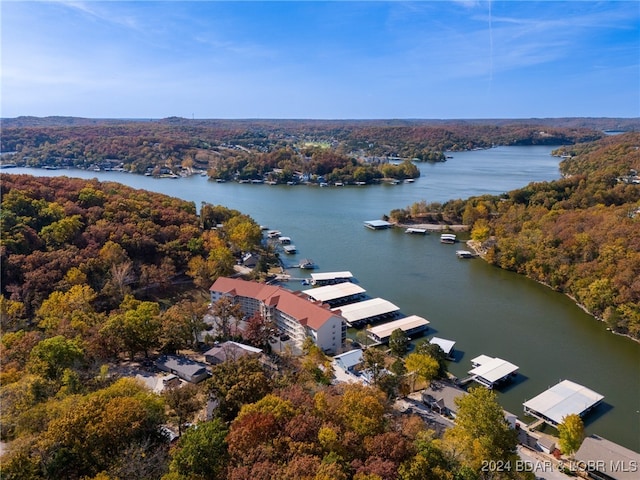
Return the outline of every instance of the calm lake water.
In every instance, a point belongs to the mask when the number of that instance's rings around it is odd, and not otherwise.
[[[304,258],[312,258],[322,271],[350,270],[371,297],[382,297],[398,305],[405,314],[416,314],[431,320],[429,334],[457,341],[458,361],[450,364],[450,371],[462,379],[471,367],[469,360],[481,354],[501,357],[521,367],[517,381],[499,392],[500,401],[506,409],[522,417],[522,403],[564,379],[575,381],[605,396],[604,403],[586,419],[587,432],[598,434],[640,452],[640,344],[606,332],[604,325],[583,312],[570,299],[521,276],[492,267],[480,260],[458,260],[454,253],[461,245],[442,245],[437,234],[422,236],[405,235],[401,230],[372,231],[363,227],[363,221],[377,219],[394,208],[406,207],[416,201],[438,202],[487,193],[498,194],[524,186],[529,182],[559,179],[558,159],[550,155],[552,147],[499,147],[488,150],[454,153],[446,163],[418,165],[423,175],[413,184],[348,187],[268,186],[231,183],[219,184],[198,176],[182,179],[159,179],[122,173],[56,170],[12,169],[6,173],[27,173],[44,176],[61,175],[117,181],[133,187],[156,191],[195,202],[198,208],[203,201],[237,209],[252,216],[256,221],[291,236],[300,253],[284,258],[292,266]],[[293,267],[290,271],[294,277],[307,276]],[[290,282],[288,288],[303,288],[298,282]]]

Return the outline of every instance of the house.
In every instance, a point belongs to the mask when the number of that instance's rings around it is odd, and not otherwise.
[[[362,363],[363,359],[363,351],[360,349],[355,349],[336,356],[334,358],[336,365],[346,372],[352,373],[357,366]]]
[[[260,258],[257,254],[249,252],[245,254],[244,254],[242,258],[242,265],[249,268],[255,268],[259,262]]]
[[[423,403],[429,407],[433,411],[445,416],[455,418],[457,414],[458,408],[455,402],[456,398],[466,395],[468,393],[459,388],[439,382],[432,382],[428,388],[422,391],[421,395]]]
[[[155,364],[160,370],[174,374],[186,381],[193,383],[197,383],[207,378],[209,375],[206,365],[189,359],[183,356],[163,355],[156,360]]]
[[[340,350],[346,338],[346,324],[343,317],[337,312],[333,312],[323,303],[311,301],[304,295],[299,292],[295,293],[284,288],[251,281],[225,277],[220,277],[210,288],[211,300],[213,304],[223,297],[227,297],[240,306],[244,315],[249,317],[257,313],[267,320],[272,321],[281,332],[289,336],[297,346],[301,347],[306,337],[310,337],[317,346],[327,353],[334,353]]]
[[[244,356],[259,355],[263,352],[261,349],[247,345],[231,341],[228,341],[215,346],[206,352],[204,354],[205,359],[210,365],[215,365],[229,361],[234,361]]]
[[[640,454],[596,435],[592,435],[585,438],[582,444],[574,456],[576,463],[585,470],[589,478],[600,480],[630,480],[639,478],[640,472]]]

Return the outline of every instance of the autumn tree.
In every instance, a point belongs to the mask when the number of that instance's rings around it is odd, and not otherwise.
[[[424,341],[416,346],[415,353],[417,353],[431,356],[433,358],[438,362],[438,369],[437,378],[445,378],[448,370],[446,361],[447,359],[447,355],[439,345],[432,343],[428,341]]]
[[[470,389],[468,394],[455,399],[458,410],[454,427],[446,431],[444,438],[446,448],[456,460],[480,473],[484,461],[501,461],[506,462],[513,457],[517,443],[516,431],[511,429],[505,419],[503,410],[497,400],[497,396],[494,391],[478,386]]]
[[[562,452],[567,455],[572,456],[580,447],[584,438],[584,425],[580,416],[576,414],[571,414],[564,417],[558,426],[559,440],[559,445]]]
[[[245,356],[233,361],[228,361],[212,367],[212,376],[205,381],[205,387],[212,399],[218,403],[216,415],[226,421],[232,420],[240,410],[242,405],[255,402],[271,391],[271,384],[258,360],[252,357]]]
[[[194,347],[198,341],[198,335],[208,326],[204,321],[204,317],[207,312],[207,305],[203,302],[194,300],[184,299],[173,305],[162,314],[162,340],[165,350],[174,351],[188,347]]]
[[[182,435],[177,444],[176,449],[172,455],[169,470],[176,475],[167,477],[176,480],[181,479],[204,480],[222,477],[226,467],[228,458],[226,438],[228,430],[223,421],[215,419],[211,421],[199,423],[196,428],[189,429]]]
[[[34,346],[30,353],[27,369],[31,372],[35,373],[49,379],[56,380],[60,379],[65,370],[73,366],[84,357],[84,352],[78,340],[70,340],[62,336],[56,336],[51,338],[45,339]]]
[[[212,305],[212,312],[215,318],[217,329],[217,334],[226,340],[232,335],[231,322],[233,319],[236,323],[244,317],[244,314],[240,305],[236,303],[229,297],[223,296]],[[233,332],[234,335],[237,332]]]
[[[417,353],[411,353],[406,357],[405,364],[408,372],[414,374],[424,382],[428,383],[437,376],[439,367],[438,362],[432,357],[428,355]]]
[[[120,307],[120,311],[111,315],[106,323],[101,329],[101,333],[105,341],[113,343],[116,349],[122,348],[129,353],[132,359],[137,352],[143,352],[146,358],[151,349],[159,345],[161,325],[160,309],[158,303],[137,300],[128,295]]]
[[[408,350],[408,346],[409,340],[407,336],[403,330],[398,328],[398,329],[393,330],[389,339],[389,347],[393,355],[397,357],[401,357],[406,354]]]
[[[269,344],[269,338],[275,333],[275,327],[272,322],[264,318],[265,317],[259,313],[261,312],[257,312],[247,319],[247,324],[243,334],[243,338],[252,345],[261,348],[268,348]]]
[[[190,420],[192,415],[196,412],[203,406],[203,402],[199,397],[200,390],[196,384],[187,383],[179,386],[166,389],[163,394],[164,399],[167,406],[170,410],[170,414],[175,417],[178,427],[178,435],[182,434],[183,425],[186,421]]]
[[[363,368],[369,372],[371,376],[371,383],[375,385],[377,384],[383,374],[383,370],[385,369],[385,365],[386,357],[383,351],[377,348],[369,348],[363,351]]]

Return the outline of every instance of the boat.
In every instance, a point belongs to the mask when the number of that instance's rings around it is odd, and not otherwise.
[[[295,245],[284,245],[283,248],[284,252],[288,254],[295,254],[297,251],[297,247],[296,249]]]
[[[421,234],[423,235],[427,233],[427,231],[426,229],[409,227],[405,231],[405,233],[410,234]]]
[[[314,269],[317,267],[312,259],[304,259],[300,262],[299,267],[299,268],[304,269]]]
[[[457,250],[456,252],[456,256],[459,258],[464,258],[466,259],[475,257],[475,254],[473,252],[465,250]]]
[[[451,234],[443,233],[440,237],[440,242],[443,243],[448,244],[452,244],[456,242],[457,238],[455,234]]]

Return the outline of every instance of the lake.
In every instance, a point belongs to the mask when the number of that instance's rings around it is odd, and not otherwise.
[[[522,403],[564,379],[573,380],[605,396],[604,403],[585,419],[587,433],[595,433],[640,452],[640,344],[607,332],[604,325],[585,313],[568,298],[519,275],[493,267],[478,259],[459,260],[454,253],[461,245],[442,245],[438,235],[406,235],[400,230],[373,231],[363,227],[363,221],[377,219],[392,209],[406,207],[417,201],[438,202],[488,193],[499,194],[533,182],[559,179],[558,158],[550,156],[552,147],[531,147],[499,147],[487,150],[451,153],[446,163],[420,164],[421,177],[411,184],[347,187],[277,186],[213,182],[198,176],[180,179],[161,179],[116,172],[92,172],[72,170],[9,169],[6,173],[26,173],[44,176],[61,175],[117,181],[133,187],[160,192],[195,202],[198,208],[202,202],[224,205],[250,215],[258,222],[291,237],[299,253],[285,258],[289,265],[297,264],[303,258],[312,258],[322,271],[350,270],[371,297],[382,297],[398,305],[403,313],[423,316],[431,321],[429,334],[455,340],[459,359],[448,366],[451,372],[461,378],[467,376],[471,359],[480,354],[500,357],[520,366],[518,381],[498,392],[501,405],[522,418]],[[295,278],[308,275],[293,267],[290,271]],[[291,289],[302,289],[300,282],[288,282]]]

